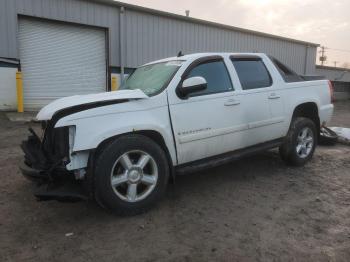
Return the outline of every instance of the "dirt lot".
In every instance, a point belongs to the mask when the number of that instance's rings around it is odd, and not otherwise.
[[[0,114],[0,252],[0,261],[350,261],[350,146],[319,147],[311,163],[302,168],[286,167],[279,157],[277,151],[271,151],[217,168],[186,176],[178,177],[175,186],[170,186],[166,197],[155,209],[143,215],[127,218],[113,216],[93,203],[77,203],[37,202],[32,195],[31,184],[20,175],[17,166],[21,158],[20,142],[26,135],[27,124],[9,122],[4,114]],[[350,127],[350,102],[337,103],[334,125]]]

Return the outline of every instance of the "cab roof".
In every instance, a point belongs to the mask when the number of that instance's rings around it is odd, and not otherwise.
[[[257,56],[261,57],[267,54],[262,53],[239,53],[221,52],[209,52],[205,53],[196,53],[179,56],[170,57],[154,61],[144,64],[143,66],[152,64],[165,62],[172,61],[192,61],[202,57],[213,56],[224,56],[222,57],[229,56],[236,56],[234,55],[241,56],[246,56],[244,55],[251,56]]]

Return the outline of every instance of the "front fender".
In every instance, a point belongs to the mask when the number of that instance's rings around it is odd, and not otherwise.
[[[157,132],[162,136],[167,147],[173,163],[174,165],[176,162],[176,153],[172,135],[172,130],[168,110],[168,105],[164,106],[160,106],[145,110],[141,110],[118,113],[92,114],[90,117],[79,117],[79,113],[62,118],[57,122],[56,127],[70,125],[74,125],[76,128],[72,152],[91,150],[97,148],[99,144],[109,138],[127,133],[139,131],[148,130]],[[97,110],[102,110],[101,108]]]

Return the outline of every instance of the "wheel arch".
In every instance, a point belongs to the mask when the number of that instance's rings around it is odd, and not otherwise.
[[[92,165],[95,159],[101,151],[107,145],[111,142],[120,137],[128,135],[142,135],[147,137],[160,146],[165,153],[168,161],[169,167],[169,169],[171,173],[171,178],[175,179],[174,178],[175,173],[174,170],[174,164],[177,160],[172,158],[170,151],[167,145],[166,144],[164,137],[157,131],[153,130],[139,130],[135,131],[123,133],[107,138],[99,143],[99,144],[94,150],[92,154],[90,154],[89,161],[90,165]]]
[[[305,102],[296,106],[294,109],[292,117],[291,122],[297,117],[303,117],[311,119],[314,123],[317,129],[318,135],[321,127],[320,125],[319,110],[317,104],[314,102]]]

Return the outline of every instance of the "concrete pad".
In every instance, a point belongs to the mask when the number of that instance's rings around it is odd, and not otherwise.
[[[35,121],[35,117],[37,113],[35,112],[26,112],[22,113],[14,112],[10,112],[5,114],[10,121],[15,122],[28,122]]]

